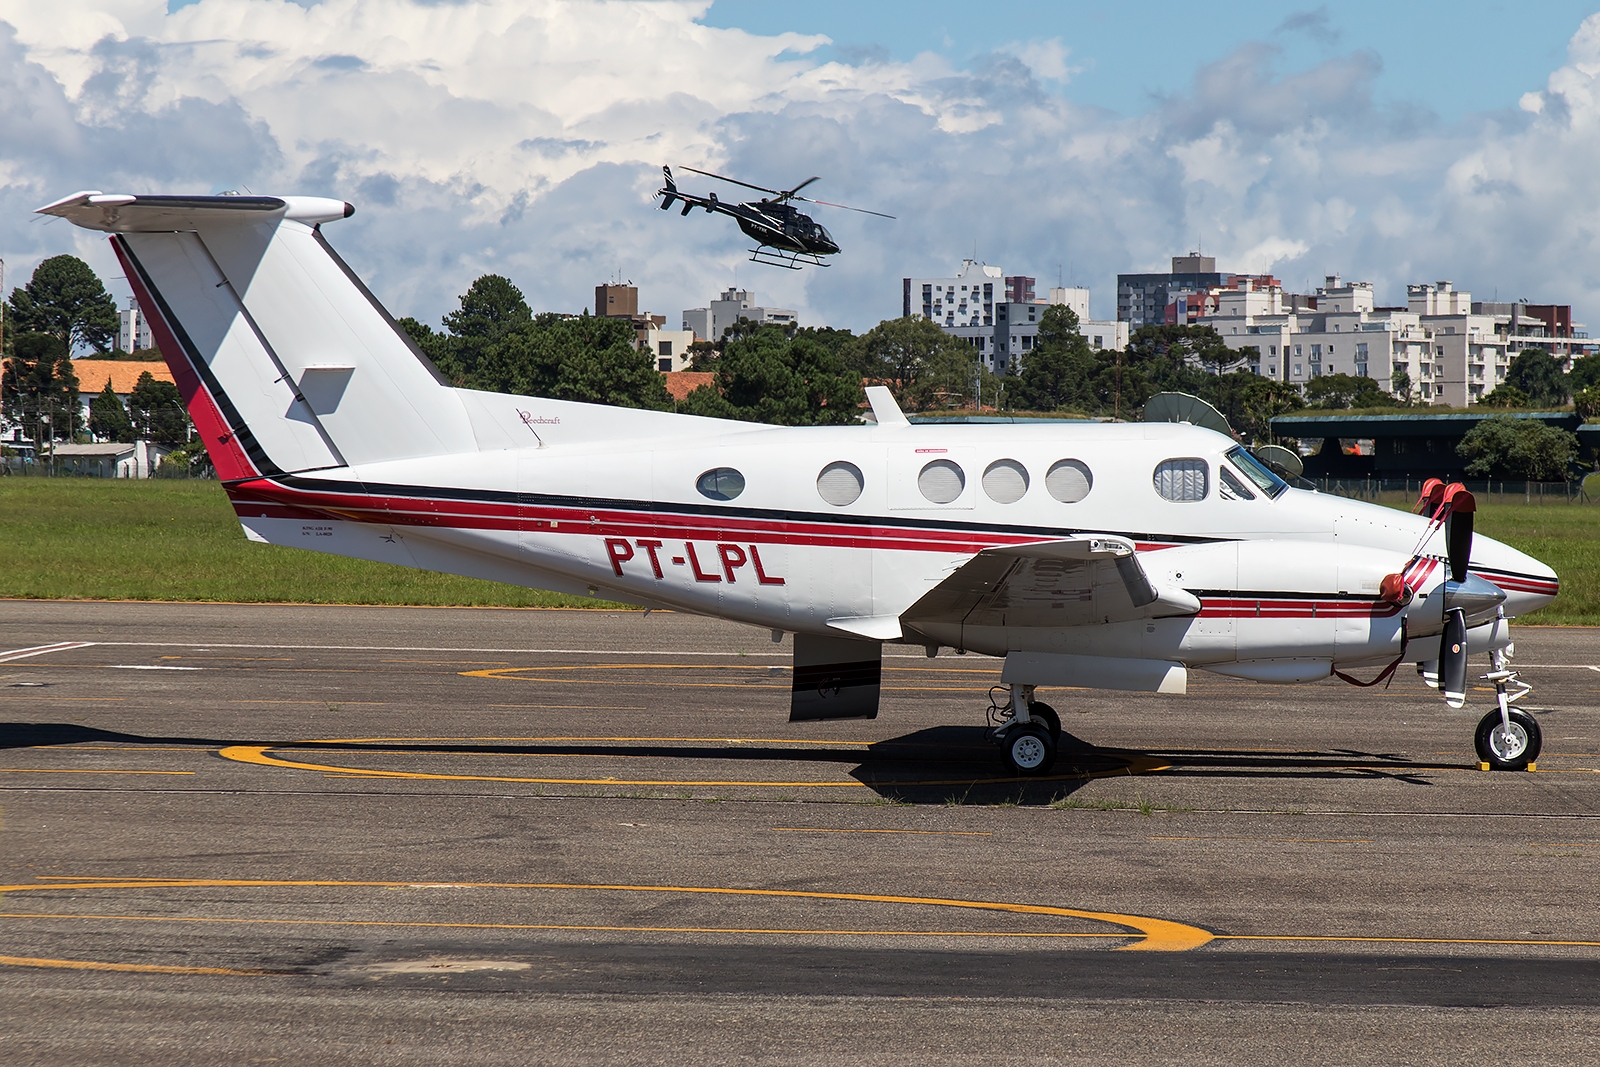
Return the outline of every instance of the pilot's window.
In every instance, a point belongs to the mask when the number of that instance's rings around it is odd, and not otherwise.
[[[864,487],[864,479],[859,467],[847,461],[836,461],[823,468],[817,479],[817,491],[824,501],[835,506],[846,506],[858,499]]]
[[[1072,459],[1063,459],[1052,465],[1047,472],[1045,479],[1046,489],[1050,496],[1063,503],[1075,503],[1086,497],[1092,488],[1093,478],[1089,468],[1082,462]]]
[[[1191,502],[1203,500],[1208,492],[1208,465],[1203,458],[1181,458],[1164,461],[1156,467],[1153,477],[1153,484],[1159,495],[1166,500],[1176,502]]]
[[[1253,500],[1256,496],[1225,466],[1219,466],[1220,494],[1224,499],[1234,499]]]
[[[1228,452],[1227,457],[1242,473],[1271,499],[1275,499],[1288,488],[1288,484],[1254,455],[1239,445]]]
[[[960,497],[965,488],[965,477],[961,467],[951,460],[933,460],[923,467],[917,478],[918,488],[926,499],[937,504],[948,504]]]
[[[702,495],[714,500],[724,501],[733,500],[741,494],[745,487],[745,480],[743,475],[733,468],[719,467],[703,473],[697,481],[696,487]]]
[[[998,503],[1007,504],[1015,502],[1023,496],[1029,487],[1029,478],[1025,467],[1020,462],[1010,459],[1003,459],[990,464],[984,472],[981,482],[985,494]]]

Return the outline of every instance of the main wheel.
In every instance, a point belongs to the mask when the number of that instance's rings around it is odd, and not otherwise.
[[[1539,755],[1542,744],[1541,729],[1532,716],[1520,710],[1512,710],[1509,715],[1509,730],[1499,710],[1494,710],[1485,715],[1478,725],[1475,734],[1475,745],[1479,759],[1497,770],[1522,770]]]
[[[1050,733],[1052,742],[1059,748],[1061,732],[1061,723],[1059,715],[1052,706],[1041,702],[1030,702],[1028,711],[1031,718],[1039,720],[1041,724],[1047,726]]]
[[[1006,762],[1016,774],[1023,776],[1035,776],[1047,773],[1055,759],[1056,747],[1047,729],[1043,725],[1030,723],[1013,728],[1006,734],[1003,745]]]

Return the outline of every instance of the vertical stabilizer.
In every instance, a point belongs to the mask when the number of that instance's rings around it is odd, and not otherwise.
[[[320,224],[348,216],[354,210],[342,202],[314,198],[125,196],[82,193],[39,210],[115,234],[114,244],[124,266],[222,477],[235,478],[473,451],[478,447],[460,400],[321,236]]]

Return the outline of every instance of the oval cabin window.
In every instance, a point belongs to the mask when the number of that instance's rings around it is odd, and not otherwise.
[[[746,486],[743,474],[733,468],[719,467],[703,473],[698,479],[696,485],[698,491],[704,496],[713,500],[726,501],[733,500],[741,494]]]
[[[823,500],[833,506],[842,507],[855,502],[864,490],[864,479],[861,470],[852,463],[845,461],[836,461],[823,468],[817,479],[817,491]]]
[[[1010,459],[1002,459],[991,464],[986,468],[981,481],[985,494],[997,503],[1008,504],[1021,499],[1029,487],[1029,478],[1025,467],[1020,462]]]
[[[1208,463],[1202,458],[1180,458],[1164,461],[1156,467],[1153,477],[1154,488],[1161,497],[1171,502],[1196,502],[1206,498],[1208,491]]]
[[[1045,487],[1050,496],[1062,503],[1076,503],[1085,498],[1092,488],[1093,478],[1087,465],[1074,459],[1061,459],[1051,466],[1046,474]]]
[[[948,504],[960,497],[965,487],[965,476],[960,466],[953,461],[941,459],[930,462],[923,467],[917,478],[918,487],[924,497],[935,504]]]

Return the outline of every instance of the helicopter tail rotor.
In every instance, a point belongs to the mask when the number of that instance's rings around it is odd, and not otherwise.
[[[665,181],[665,188],[658,193],[662,199],[660,210],[668,210],[677,198],[677,191],[676,184],[669,166],[664,165],[662,169]]]

